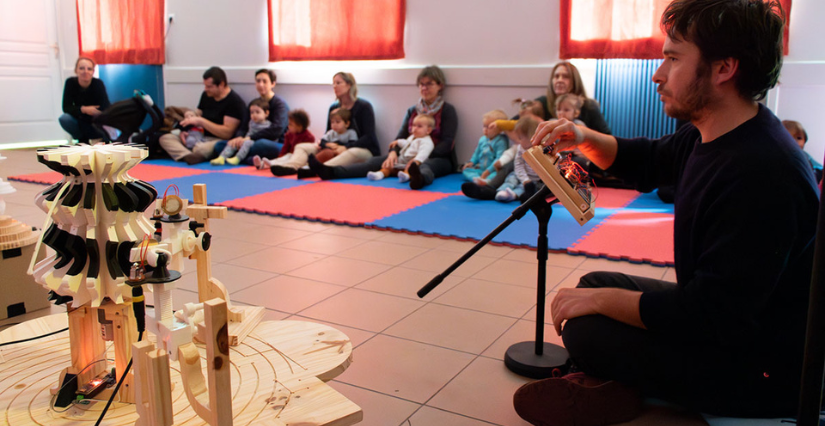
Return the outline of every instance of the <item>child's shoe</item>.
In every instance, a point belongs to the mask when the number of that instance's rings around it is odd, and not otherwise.
[[[257,155],[253,157],[253,165],[254,165],[256,169],[261,170],[265,168],[264,165],[264,164],[260,156]]]
[[[231,165],[239,165],[241,160],[236,156],[234,157],[233,157],[226,159],[226,163],[230,164]]]
[[[224,165],[226,161],[225,157],[219,156],[209,162],[213,165]]]
[[[398,179],[400,183],[405,183],[409,181],[410,180],[410,176],[405,172],[404,173],[403,171],[398,173]]]
[[[505,202],[510,202],[515,200],[518,198],[515,192],[509,188],[505,189],[497,192],[495,198],[496,201]]]
[[[367,175],[367,179],[373,181],[384,179],[385,175],[380,171],[376,171],[372,172],[368,172]]]

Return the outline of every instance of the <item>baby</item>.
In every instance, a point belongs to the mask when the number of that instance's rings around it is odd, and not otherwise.
[[[482,116],[482,125],[483,135],[479,140],[477,147],[469,161],[463,165],[461,169],[465,179],[472,182],[475,178],[490,179],[495,176],[498,169],[494,168],[494,163],[509,146],[508,138],[495,126],[490,126],[490,124],[497,120],[506,120],[507,117],[503,110],[495,110],[487,113]]]
[[[255,141],[250,138],[251,135],[269,127],[273,124],[267,119],[269,115],[269,103],[262,99],[256,99],[251,102],[249,108],[250,115],[249,130],[244,138],[240,147],[234,146],[229,142],[219,156],[211,161],[211,165],[222,165],[226,163],[233,165],[238,165],[245,159]]]
[[[190,126],[182,131],[181,131],[180,136],[182,143],[191,151],[197,143],[205,141],[204,129],[201,127]],[[186,110],[184,113],[184,119],[197,117],[197,112],[190,110]]]
[[[368,172],[367,177],[370,180],[380,180],[389,176],[398,176],[399,182],[404,183],[410,181],[409,170],[410,165],[415,162],[419,165],[428,158],[434,147],[434,143],[429,135],[432,131],[435,124],[433,117],[428,115],[417,115],[413,121],[412,128],[412,134],[406,139],[399,139],[390,143],[389,149],[395,149],[398,154],[397,159],[393,162],[388,158],[382,165],[381,171]]]

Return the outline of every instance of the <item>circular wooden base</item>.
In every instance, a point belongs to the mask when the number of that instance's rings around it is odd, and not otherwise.
[[[257,424],[278,425],[286,424],[347,425],[357,423],[363,417],[360,408],[324,383],[344,371],[351,361],[352,344],[345,334],[328,326],[300,321],[272,321],[260,323],[240,345],[230,348],[232,390],[232,408],[235,425]],[[105,401],[91,400],[75,403],[64,409],[51,407],[52,397],[50,388],[57,388],[58,374],[70,364],[69,340],[67,331],[45,339],[0,347],[0,424],[7,420],[10,425],[93,425],[105,405]],[[170,361],[174,424],[199,425],[205,424],[194,412],[186,397],[176,361]],[[112,403],[102,425],[133,425],[138,419],[134,404]],[[0,342],[17,339],[26,334],[32,336],[42,332],[42,326],[32,328],[33,333],[23,333],[19,328],[25,323],[0,332]],[[205,357],[205,349],[201,348],[201,356]]]

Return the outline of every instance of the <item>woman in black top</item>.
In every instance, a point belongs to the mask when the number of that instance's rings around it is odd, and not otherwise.
[[[92,59],[85,57],[80,57],[76,63],[75,69],[76,77],[71,77],[66,80],[64,88],[62,107],[64,113],[59,117],[60,126],[75,139],[81,142],[87,142],[91,139],[108,138],[92,126],[92,119],[111,105],[103,82],[99,79],[93,77],[94,71],[96,65]]]

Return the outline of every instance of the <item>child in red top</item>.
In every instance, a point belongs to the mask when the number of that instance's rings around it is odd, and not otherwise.
[[[296,145],[300,143],[307,143],[315,142],[315,136],[308,130],[309,122],[309,118],[306,112],[301,109],[296,109],[288,112],[288,122],[287,131],[284,137],[284,143],[277,159],[263,159],[259,156],[253,157],[253,163],[257,169],[268,169],[273,165],[281,165],[289,162],[293,151]]]

